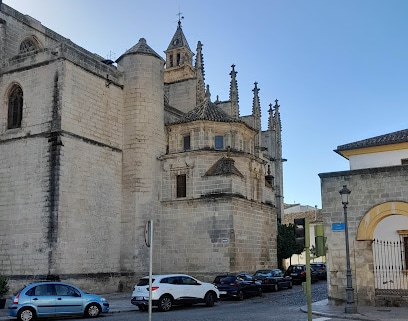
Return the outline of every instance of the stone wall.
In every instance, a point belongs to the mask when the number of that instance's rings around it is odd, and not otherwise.
[[[158,157],[166,153],[166,143],[164,130],[163,73],[163,61],[156,56],[140,54],[131,54],[124,57],[120,62],[120,66],[125,72],[126,85],[124,89],[124,115],[123,181],[122,190],[123,199],[122,214],[121,253],[121,271],[146,271],[148,267],[147,253],[144,247],[144,226],[148,220],[153,220],[160,215],[161,173],[160,163]]]
[[[345,292],[346,284],[346,266],[345,235],[344,231],[332,231],[332,224],[344,222],[344,213],[339,191],[346,184],[351,191],[347,208],[351,267],[353,287],[355,292],[355,302],[360,305],[376,305],[375,294],[373,258],[371,241],[357,241],[357,229],[364,215],[373,207],[384,202],[403,201],[408,201],[408,184],[406,179],[408,172],[408,167],[404,166],[387,167],[320,174],[322,193],[322,204],[323,220],[325,227],[326,244],[328,248],[327,256],[328,270],[328,280],[329,298],[338,304],[344,303],[346,296]]]
[[[48,255],[49,243],[47,237],[46,223],[49,218],[47,209],[48,183],[48,138],[37,136],[15,141],[1,142],[0,165],[0,266],[0,273],[8,275],[23,276],[29,279],[36,275],[46,275],[48,271]],[[26,171],[20,171],[24,167]]]
[[[196,105],[196,79],[194,78],[181,82],[173,82],[165,85],[165,95],[169,105],[175,107],[183,112],[187,112],[193,109]]]
[[[258,269],[277,267],[276,254],[276,213],[273,207],[234,197],[216,197],[210,198],[191,200],[164,201],[164,208],[160,220],[156,223],[156,232],[158,239],[155,244],[155,262],[154,267],[155,273],[170,273],[184,271],[211,282],[216,274],[222,272],[234,272],[247,271],[251,273]]]

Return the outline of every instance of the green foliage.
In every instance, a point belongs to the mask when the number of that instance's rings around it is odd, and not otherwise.
[[[8,278],[2,275],[0,275],[0,298],[1,298],[6,294],[8,293],[9,289],[8,282]]]
[[[301,254],[304,248],[296,244],[294,232],[294,225],[292,224],[284,225],[286,224],[278,224],[277,248],[277,253],[279,265],[283,261],[281,260],[290,258],[294,254]]]

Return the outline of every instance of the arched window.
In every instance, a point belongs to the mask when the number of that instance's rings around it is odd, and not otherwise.
[[[20,128],[21,126],[22,115],[23,107],[23,93],[22,89],[18,86],[15,86],[12,90],[9,96],[8,107],[8,123],[7,128],[9,129],[16,128]]]
[[[29,52],[37,50],[39,47],[38,43],[35,39],[29,38],[27,39],[26,39],[20,44],[19,53],[19,54],[23,54]]]

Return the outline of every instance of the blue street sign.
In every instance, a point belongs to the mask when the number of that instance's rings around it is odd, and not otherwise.
[[[332,223],[332,231],[344,231],[345,229],[345,224],[343,223]]]

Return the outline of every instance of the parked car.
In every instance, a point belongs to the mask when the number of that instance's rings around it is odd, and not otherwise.
[[[262,296],[262,287],[261,282],[255,280],[249,273],[245,273],[231,274],[227,273],[216,276],[213,283],[218,289],[220,293],[220,298],[233,298],[238,300],[242,300],[246,297],[253,296]]]
[[[20,321],[27,321],[34,320],[38,318],[49,317],[73,316],[80,315],[93,318],[99,316],[100,314],[109,312],[109,304],[106,299],[98,295],[87,293],[75,286],[67,283],[59,282],[41,282],[39,283],[33,283],[25,286],[14,294],[8,307],[9,315],[16,318]]]
[[[292,288],[292,278],[289,276],[285,276],[283,272],[279,269],[275,269],[271,270],[257,270],[253,276],[256,280],[261,282],[263,292],[269,291],[273,291],[275,292],[281,289],[286,288]]]
[[[289,276],[293,278],[292,279],[293,284],[301,284],[302,282],[306,282],[306,273],[307,269],[305,264],[297,264],[293,265],[290,265],[288,269],[286,270],[285,275],[285,276]],[[312,268],[310,268],[311,276],[311,283],[317,282],[319,278],[318,277],[318,273]]]
[[[311,262],[310,264],[312,268],[313,268],[317,271],[319,278],[319,279],[323,279],[326,280],[327,278],[327,273],[326,264],[323,262]]]
[[[188,305],[200,303],[205,303],[206,306],[212,307],[219,298],[219,291],[213,284],[200,281],[191,276],[183,274],[169,274],[165,275],[152,275],[152,306],[157,306],[160,311],[168,311],[175,305]],[[137,306],[142,311],[147,311],[149,303],[149,277],[147,276],[140,279],[132,294],[131,303]]]

